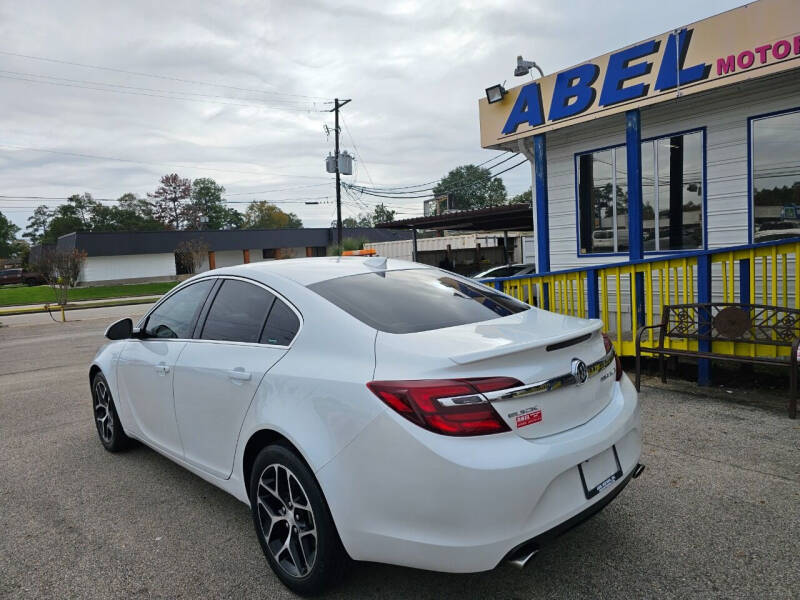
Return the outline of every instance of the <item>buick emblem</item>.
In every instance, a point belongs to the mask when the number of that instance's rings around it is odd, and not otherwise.
[[[575,380],[576,385],[580,385],[586,382],[588,378],[588,370],[586,364],[581,360],[577,358],[574,358],[571,363],[571,373]]]

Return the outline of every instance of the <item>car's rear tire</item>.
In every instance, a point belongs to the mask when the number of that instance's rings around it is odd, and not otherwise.
[[[262,449],[255,460],[250,479],[250,503],[256,533],[266,558],[275,574],[289,589],[301,595],[315,595],[332,587],[344,576],[350,560],[342,544],[321,490],[313,474],[304,461],[285,445],[275,444]]]
[[[107,380],[102,373],[98,372],[92,380],[91,390],[94,422],[102,445],[108,452],[118,452],[131,446],[131,440],[125,433],[117,413]]]

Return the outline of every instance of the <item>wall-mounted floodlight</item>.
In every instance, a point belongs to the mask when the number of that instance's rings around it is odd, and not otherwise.
[[[485,89],[487,99],[490,104],[501,101],[507,92],[502,84],[498,84]]]
[[[540,73],[541,77],[544,77],[544,74],[541,68],[533,61],[528,61],[523,59],[522,56],[517,56],[517,65],[514,72],[514,76],[523,76],[531,72],[531,69],[536,69]],[[534,77],[531,75],[532,79]]]

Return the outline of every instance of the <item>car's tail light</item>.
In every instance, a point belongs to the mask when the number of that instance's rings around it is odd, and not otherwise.
[[[367,387],[385,403],[399,414],[419,426],[437,433],[453,436],[469,436],[489,434],[509,431],[509,427],[495,411],[483,393],[524,385],[516,379],[504,377],[490,377],[468,379],[434,380],[376,381],[368,383]]]
[[[622,377],[623,372],[620,359],[615,353],[616,380],[616,381],[620,381]],[[602,335],[604,343],[606,353],[614,350],[613,343],[607,334],[603,333]]]

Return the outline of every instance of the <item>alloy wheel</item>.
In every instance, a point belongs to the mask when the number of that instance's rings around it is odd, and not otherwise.
[[[303,487],[292,471],[283,464],[274,463],[265,468],[260,477],[256,494],[258,519],[267,547],[275,562],[287,575],[296,578],[305,577],[313,568],[317,552],[317,533],[314,512]]]
[[[99,435],[104,443],[110,444],[112,440],[114,431],[114,419],[113,412],[111,408],[111,397],[107,385],[102,379],[98,379],[95,383],[94,388],[94,413]]]

